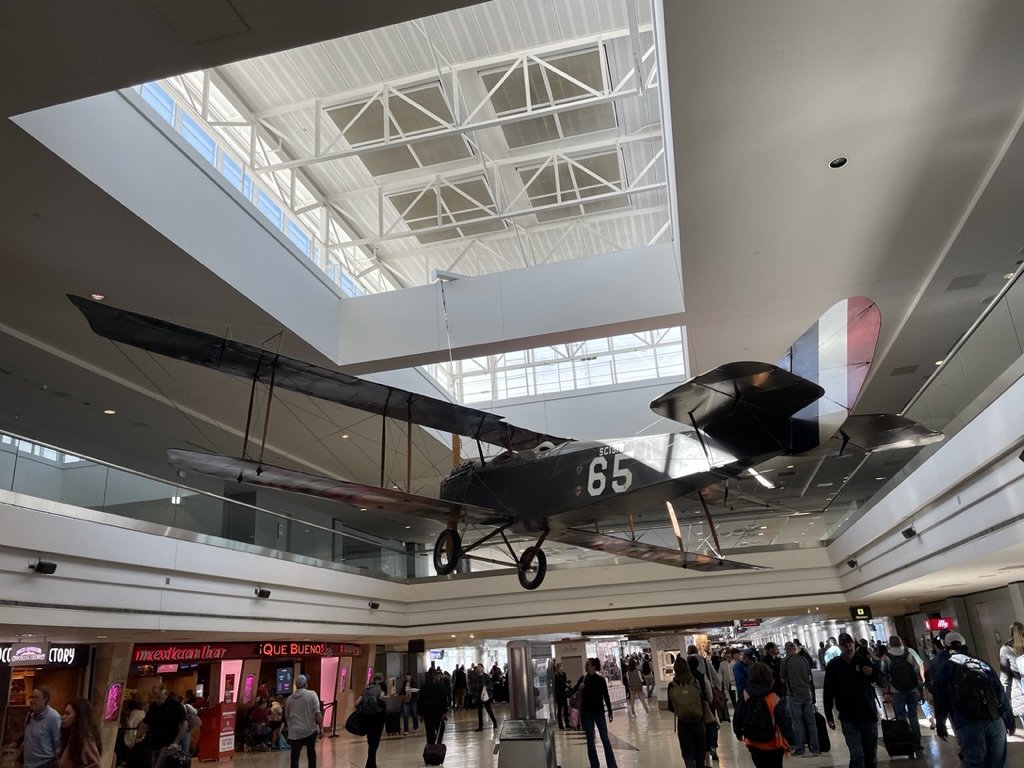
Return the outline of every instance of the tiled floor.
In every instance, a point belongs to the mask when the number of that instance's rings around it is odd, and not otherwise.
[[[617,712],[610,727],[616,758],[620,768],[676,768],[682,765],[671,714],[664,712],[642,713],[639,709],[637,719],[629,718],[625,712]],[[476,712],[456,712],[445,735],[448,751],[447,768],[474,768],[499,765],[496,735],[488,724],[482,733],[475,732]],[[357,739],[339,728],[338,737],[325,739],[317,745],[318,768],[363,768],[366,757],[365,739]],[[879,742],[879,765],[954,768],[959,765],[955,740],[951,737],[948,743],[941,742],[924,722],[922,731],[925,750],[921,759],[889,758]],[[425,741],[421,731],[405,737],[384,738],[378,753],[378,768],[423,765],[421,756]],[[583,733],[556,731],[556,756],[561,768],[587,768],[588,764]],[[832,732],[832,751],[819,757],[796,757],[785,760],[788,768],[845,768],[848,764],[848,753],[840,733]],[[737,742],[726,724],[721,733],[718,768],[748,767],[753,765],[744,747]],[[233,760],[239,768],[289,768],[289,752],[280,751],[267,753],[238,753]],[[1024,766],[1024,736],[1010,738],[1008,768]],[[500,723],[507,714],[506,706],[493,707]],[[544,768],[540,766],[514,765],[510,768]],[[304,753],[299,768],[307,768]]]

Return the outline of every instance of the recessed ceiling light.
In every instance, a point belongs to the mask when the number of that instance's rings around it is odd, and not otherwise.
[[[848,160],[846,157],[840,156],[835,158],[829,163],[829,167],[835,169],[841,168],[847,164]]]
[[[765,530],[769,527],[765,525],[766,526],[760,526],[760,530]]]
[[[457,635],[453,634],[452,633],[451,638],[456,638],[456,636]]]
[[[108,408],[109,409],[104,409],[103,413],[106,415],[115,415],[117,410]]]
[[[100,302],[105,300],[105,295],[101,293],[91,293],[90,296],[94,301]]]
[[[941,366],[944,362],[944,360],[937,360],[939,361],[935,361],[935,366]]]
[[[410,525],[404,525],[405,529],[411,529],[412,526]]]
[[[106,639],[109,637],[106,635],[97,635],[96,638],[99,639]]]
[[[875,477],[874,479],[877,481],[882,481],[886,479],[885,477]]]
[[[342,434],[341,437],[343,439],[348,439],[349,437],[349,435],[347,434]]]
[[[795,465],[787,465],[786,468],[789,469],[793,469]]]
[[[1015,273],[1012,272],[1004,274],[1003,278],[1007,280],[1011,279]]]
[[[364,512],[367,511],[367,508],[363,507],[360,507],[359,510],[360,511]]]

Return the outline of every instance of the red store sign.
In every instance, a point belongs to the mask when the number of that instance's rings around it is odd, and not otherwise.
[[[926,628],[931,631],[950,630],[955,629],[955,619],[950,617],[942,617],[940,618],[934,618],[926,620]]]
[[[333,644],[322,642],[300,641],[267,641],[255,643],[214,643],[140,644],[135,646],[132,653],[132,662],[141,664],[209,662],[231,659],[242,659],[266,657],[359,656],[362,650],[361,646],[350,644]]]

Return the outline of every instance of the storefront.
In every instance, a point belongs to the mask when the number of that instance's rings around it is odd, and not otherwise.
[[[86,696],[89,684],[88,675],[91,652],[90,645],[59,645],[42,642],[23,642],[12,644],[0,644],[0,693],[2,700],[0,723],[0,766],[12,765],[15,744],[22,734],[28,707],[29,696],[34,688],[45,686],[51,690],[50,705],[59,712],[72,700]]]
[[[160,684],[184,698],[193,691],[203,722],[200,749],[200,759],[218,759],[229,757],[234,748],[236,725],[260,696],[270,699],[289,696],[294,691],[294,681],[300,673],[309,678],[309,688],[317,693],[325,707],[325,729],[334,724],[337,695],[352,688],[352,659],[361,655],[362,647],[357,645],[307,641],[274,641],[219,643],[139,644],[134,647],[127,681],[126,698],[136,697],[148,703],[153,686]]]

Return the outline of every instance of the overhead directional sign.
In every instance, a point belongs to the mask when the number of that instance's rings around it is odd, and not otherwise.
[[[869,606],[851,606],[850,610],[851,618],[856,621],[861,620],[866,621],[870,621],[873,617]]]

